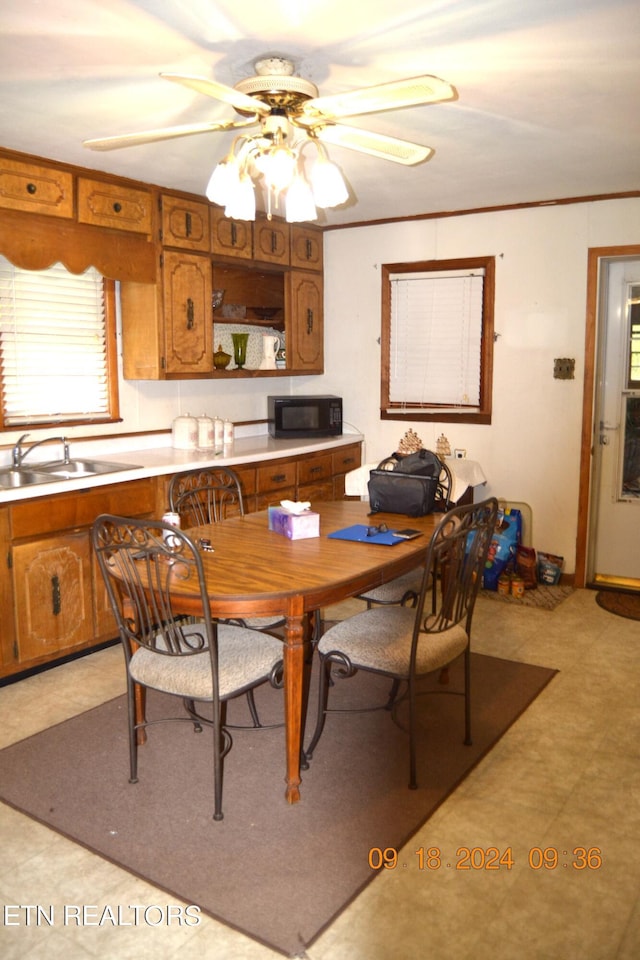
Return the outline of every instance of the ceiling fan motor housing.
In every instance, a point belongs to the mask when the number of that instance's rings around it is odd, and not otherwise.
[[[244,94],[255,98],[267,104],[271,107],[295,111],[306,101],[318,96],[319,90],[311,81],[293,75],[294,64],[290,61],[276,56],[257,61],[255,65],[257,75],[240,81],[234,85],[235,89]]]

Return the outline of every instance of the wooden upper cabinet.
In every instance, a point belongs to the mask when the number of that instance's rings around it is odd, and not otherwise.
[[[323,287],[322,276],[311,272],[292,270],[287,276],[285,319],[286,339],[287,369],[294,371],[306,371],[312,373],[324,373],[323,336]]]
[[[253,241],[254,259],[258,261],[288,265],[290,261],[290,232],[289,223],[261,218],[254,221],[253,232]]]
[[[146,234],[152,234],[152,196],[151,191],[80,177],[78,181],[78,222],[87,224]]]
[[[209,211],[208,204],[163,194],[161,198],[162,222],[162,243],[167,246],[206,252],[210,250]]]
[[[293,225],[291,229],[290,251],[291,266],[306,269],[323,271],[323,232],[316,228]]]
[[[66,218],[74,218],[73,198],[73,177],[71,173],[53,168],[0,157],[0,207],[15,210]]]
[[[211,249],[212,253],[222,256],[251,260],[253,256],[253,239],[252,222],[238,221],[225,217],[223,208],[213,205],[210,209],[211,239]]]
[[[163,259],[163,299],[167,374],[187,374],[208,373],[213,370],[212,277],[211,263],[208,257],[191,254],[165,251]]]

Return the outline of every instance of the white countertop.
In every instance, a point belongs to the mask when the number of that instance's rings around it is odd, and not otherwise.
[[[219,453],[208,450],[182,450],[171,447],[171,434],[165,433],[140,437],[112,438],[83,442],[70,440],[70,458],[103,460],[131,465],[130,469],[88,477],[81,477],[31,485],[18,489],[0,489],[0,504],[21,501],[139,479],[212,466],[232,466],[255,461],[265,461],[320,451],[363,441],[364,437],[358,433],[345,433],[340,436],[318,439],[275,440],[266,434],[248,436],[239,436]],[[54,444],[34,450],[34,458],[28,457],[24,465],[37,471],[38,461],[48,462],[59,453]]]

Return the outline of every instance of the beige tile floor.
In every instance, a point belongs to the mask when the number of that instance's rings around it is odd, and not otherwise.
[[[484,760],[405,847],[395,870],[384,870],[303,955],[313,960],[410,960],[425,957],[435,960],[635,960],[640,948],[640,622],[614,617],[597,607],[593,591],[577,591],[552,613],[479,599],[476,611],[473,646],[481,652],[558,668],[559,674]],[[157,910],[136,926],[37,924],[34,911],[8,912],[17,925],[0,923],[0,957],[51,960],[154,958],[158,960],[267,960],[281,955],[206,917],[197,927],[165,922]],[[5,905],[132,905],[167,905],[168,896],[7,807],[0,804],[0,902]],[[0,690],[0,747],[118,694],[124,688],[119,648],[112,648]],[[570,866],[536,869],[528,861],[533,848],[556,849],[564,863],[576,847],[600,849],[603,863],[579,871]],[[513,868],[458,870],[456,852],[462,846],[479,848],[477,864],[488,847],[513,850]],[[443,860],[440,869],[419,869],[417,849],[439,848]]]

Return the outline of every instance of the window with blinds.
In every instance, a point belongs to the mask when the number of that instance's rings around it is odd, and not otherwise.
[[[82,274],[72,274],[59,263],[44,271],[28,271],[17,267],[0,256],[0,386],[2,427],[55,424],[111,420],[118,412],[113,410],[115,373],[112,369],[109,342],[113,295],[113,281],[107,281],[92,267]]]
[[[382,417],[392,419],[462,420],[468,422],[490,422],[493,333],[493,257],[474,260],[454,261],[434,261],[410,264],[389,264],[383,266],[382,357]]]

